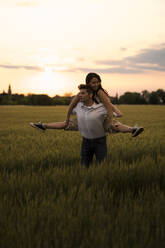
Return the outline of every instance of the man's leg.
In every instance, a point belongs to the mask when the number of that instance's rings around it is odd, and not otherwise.
[[[88,139],[82,138],[81,154],[80,156],[81,160],[81,164],[87,166],[85,167],[89,167],[89,165],[92,161],[94,153],[94,151],[91,141]]]
[[[106,140],[106,136],[98,139],[96,139],[95,144],[95,154],[97,162],[101,163],[106,157],[107,155],[107,147]]]

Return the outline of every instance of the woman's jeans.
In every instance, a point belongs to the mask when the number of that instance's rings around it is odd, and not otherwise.
[[[96,156],[96,160],[98,163],[102,162],[105,158],[107,154],[107,147],[106,140],[106,136],[103,137],[94,139],[87,139],[83,137],[82,141],[81,154],[81,164],[87,166],[87,168],[92,161],[94,155]]]

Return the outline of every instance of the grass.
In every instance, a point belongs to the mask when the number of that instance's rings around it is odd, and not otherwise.
[[[165,247],[165,155],[165,106],[128,106],[124,105],[119,108],[124,114],[121,121],[126,124],[133,125],[137,123],[145,127],[145,132],[133,139],[130,134],[119,134],[108,136],[108,155],[107,160],[97,167],[95,160],[89,169],[81,167],[79,163],[79,157],[81,142],[81,137],[79,133],[60,130],[50,130],[43,133],[29,126],[29,122],[34,121],[54,122],[64,120],[67,108],[63,107],[0,106],[0,113],[1,118],[0,125],[0,247],[51,248],[55,247],[78,248],[94,247],[103,248],[138,248]]]

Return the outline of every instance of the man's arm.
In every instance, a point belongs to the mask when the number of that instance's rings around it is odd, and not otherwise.
[[[79,94],[77,94],[72,100],[68,108],[66,119],[66,127],[69,123],[70,116],[72,113],[73,109],[77,104],[79,101]]]

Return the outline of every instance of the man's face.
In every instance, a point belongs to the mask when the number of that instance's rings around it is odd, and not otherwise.
[[[92,97],[92,94],[89,94],[86,89],[80,89],[79,96],[81,102],[85,102],[89,101]]]

